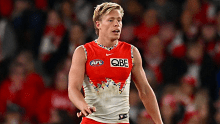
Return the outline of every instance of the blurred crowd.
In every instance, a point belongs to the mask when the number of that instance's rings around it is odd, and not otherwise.
[[[120,40],[125,41],[136,46],[139,50],[142,57],[144,69],[149,82],[156,94],[159,104],[163,120],[165,124],[220,124],[220,108],[219,87],[216,80],[216,75],[220,70],[220,0],[0,0],[0,123],[9,124],[64,123],[79,124],[81,119],[76,117],[77,108],[71,103],[68,97],[68,73],[71,63],[71,57],[76,47],[83,44],[91,41],[97,38],[92,21],[92,17],[95,6],[103,2],[115,2],[120,4],[124,8],[125,14],[123,18],[123,27]],[[153,124],[151,117],[144,108],[139,98],[133,82],[130,89],[130,124]]]

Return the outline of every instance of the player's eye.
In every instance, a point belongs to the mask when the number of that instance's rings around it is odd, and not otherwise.
[[[112,20],[107,20],[110,22],[114,21],[111,19]]]

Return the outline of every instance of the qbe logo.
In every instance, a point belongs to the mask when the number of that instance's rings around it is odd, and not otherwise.
[[[111,67],[123,67],[128,68],[129,67],[128,60],[129,59],[115,58],[110,58],[110,63]]]
[[[95,67],[100,66],[104,64],[104,61],[99,59],[95,59],[91,61],[90,60],[90,65]]]

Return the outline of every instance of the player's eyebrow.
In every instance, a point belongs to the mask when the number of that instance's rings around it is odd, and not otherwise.
[[[107,19],[123,19],[120,17],[110,17]]]

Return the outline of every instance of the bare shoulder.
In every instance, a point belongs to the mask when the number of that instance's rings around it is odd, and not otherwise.
[[[75,50],[74,53],[75,54],[84,54],[85,53],[84,49],[85,49],[83,45],[78,46]]]
[[[133,49],[134,65],[136,65],[134,66],[142,64],[142,59],[139,51],[137,47],[134,46]]]
[[[79,46],[75,49],[75,50],[73,54],[72,60],[73,58],[73,60],[77,59],[78,61],[78,59],[86,61],[86,56],[85,49],[83,45]]]
[[[134,54],[139,54],[139,51],[137,47],[133,46],[133,50]]]

